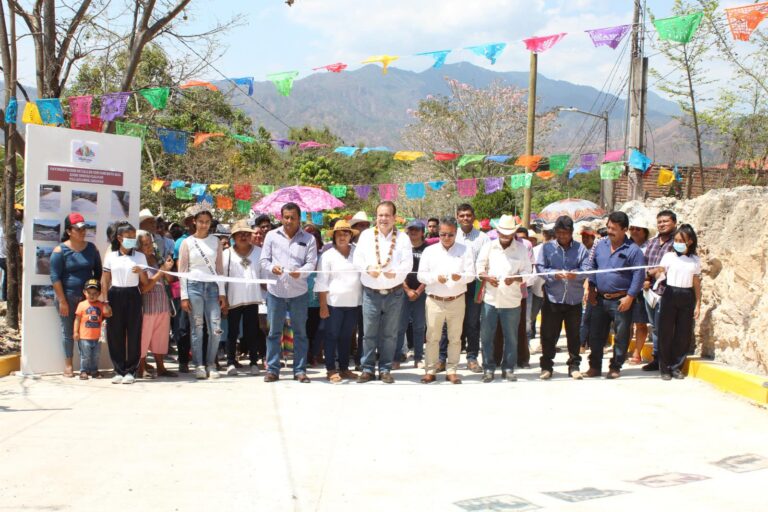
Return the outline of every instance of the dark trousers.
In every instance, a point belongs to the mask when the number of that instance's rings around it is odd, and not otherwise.
[[[545,295],[541,310],[540,338],[542,349],[542,355],[540,359],[541,370],[553,371],[553,362],[556,352],[556,347],[563,323],[565,325],[568,351],[569,355],[567,364],[569,376],[573,371],[578,371],[581,361],[579,331],[582,314],[581,304],[572,305],[551,303]]]
[[[357,325],[358,317],[357,307],[339,307],[329,306],[329,311],[330,315],[325,322],[326,328],[324,338],[324,352],[326,371],[331,372],[336,371],[338,362],[338,370],[343,371],[349,370],[349,366],[351,343],[354,332]]]
[[[360,366],[363,352],[364,327],[363,322],[363,312],[362,305],[357,306],[357,321],[356,338],[353,334],[352,339],[353,343],[355,346],[354,357],[356,366]]]
[[[0,291],[0,301],[7,301],[7,258],[0,258],[0,269],[2,269],[2,283]],[[0,238],[0,243],[5,244],[5,240]]]
[[[682,368],[689,346],[692,334],[693,320],[693,314],[695,306],[695,295],[692,288],[682,288],[667,286],[661,298],[658,318],[659,364],[661,373],[669,373]]]
[[[581,346],[585,348],[589,346],[589,341],[590,327],[592,316],[593,306],[588,301],[584,307],[579,334],[580,338],[580,342]]]
[[[139,362],[141,338],[142,318],[142,298],[138,287],[110,287],[108,294],[109,303],[114,314],[107,319],[106,327],[108,348],[115,372],[119,375],[135,374]]]
[[[306,329],[309,345],[308,356],[314,359],[318,359],[323,348],[324,330],[324,321],[320,318],[319,307],[309,307],[306,325]]]
[[[607,299],[598,295],[597,304],[593,307],[589,341],[590,346],[589,367],[601,371],[603,356],[603,349],[607,341],[611,323],[613,322],[615,331],[613,356],[610,360],[609,366],[610,370],[620,370],[626,357],[632,322],[632,311],[631,307],[626,311],[618,312],[619,299]]]
[[[477,360],[480,347],[480,319],[482,308],[482,303],[476,303],[474,299],[477,285],[477,281],[467,284],[467,291],[465,295],[465,314],[461,336],[462,342],[462,346],[466,351],[467,361]],[[447,349],[447,336],[446,338],[446,351]]]
[[[237,359],[236,354],[237,343],[240,327],[240,323],[242,319],[243,334],[242,340],[247,348],[251,365],[255,365],[257,360],[259,342],[265,346],[266,341],[265,334],[259,327],[258,304],[250,304],[229,309],[228,314],[228,338],[226,342],[227,352],[227,365],[234,365]]]
[[[181,298],[173,300],[177,312],[176,316],[172,318],[172,339],[176,346],[178,353],[178,361],[180,365],[189,365],[191,344],[188,313],[181,309]]]
[[[525,313],[527,310],[527,298],[522,298],[520,306],[522,314],[521,319],[518,325],[518,338],[517,365],[520,367],[528,366],[530,363],[530,351],[529,342],[527,334],[527,324],[525,321]],[[528,294],[531,294],[530,289]]]

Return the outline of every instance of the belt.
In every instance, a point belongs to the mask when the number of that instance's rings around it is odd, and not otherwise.
[[[597,293],[605,299],[611,300],[621,298],[627,295],[627,291],[618,291],[620,292],[608,293]]]
[[[450,302],[455,300],[463,296],[465,294],[460,294],[460,295],[449,297],[444,297],[433,295],[428,295],[428,297],[434,300],[444,302]]]
[[[387,295],[390,293],[402,288],[402,284],[401,284],[394,287],[387,289],[376,289],[368,287],[365,288],[367,288],[373,292],[382,295]]]

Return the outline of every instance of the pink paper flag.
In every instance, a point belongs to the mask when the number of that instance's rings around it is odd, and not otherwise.
[[[564,37],[568,33],[562,33],[554,35],[533,37],[524,40],[527,49],[532,52],[537,53],[542,53],[552,47]]]
[[[622,148],[619,150],[610,150],[606,152],[603,161],[606,162],[616,162],[622,160],[625,152]]]
[[[396,201],[398,194],[398,184],[382,184],[378,185],[380,198],[383,200]]]
[[[81,127],[90,126],[91,122],[91,116],[92,96],[83,96],[69,97],[68,99],[71,115],[71,123],[73,127]]]
[[[459,196],[464,197],[472,197],[476,195],[477,191],[477,180],[474,178],[470,178],[468,179],[461,179],[457,180],[457,189]]]

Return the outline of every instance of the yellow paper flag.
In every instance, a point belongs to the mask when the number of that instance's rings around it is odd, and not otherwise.
[[[151,183],[151,190],[156,193],[160,191],[164,185],[165,184],[165,180],[159,179],[153,179]]]
[[[393,158],[396,160],[407,161],[413,161],[417,159],[425,156],[425,153],[417,151],[399,151],[394,154]]]
[[[658,178],[658,182],[657,182],[659,186],[664,186],[672,184],[675,180],[675,176],[674,172],[670,170],[665,168],[661,168],[659,172]]]
[[[383,55],[379,55],[377,56],[373,56],[361,62],[365,64],[380,62],[383,66],[382,70],[382,74],[386,74],[388,65],[392,62],[399,59],[399,56]]]
[[[229,184],[212,184],[208,186],[211,191],[216,191],[226,189],[229,187]]]
[[[22,122],[28,124],[33,124],[42,125],[43,122],[36,104],[31,102],[27,102],[24,109],[22,117]]]

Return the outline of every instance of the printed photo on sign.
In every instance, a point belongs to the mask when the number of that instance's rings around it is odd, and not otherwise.
[[[61,222],[57,220],[41,219],[35,219],[33,222],[33,240],[39,241],[56,242],[60,241]]]
[[[53,246],[36,246],[36,262],[35,264],[36,274],[43,275],[50,275],[50,258],[53,250]]]
[[[32,307],[53,307],[55,294],[52,285],[31,285],[31,303]]]
[[[73,190],[71,197],[71,210],[74,212],[78,212],[85,215],[92,215],[97,213],[97,200],[98,195],[97,192],[77,190]]]
[[[111,217],[115,220],[122,220],[128,217],[130,212],[129,202],[130,204],[130,192],[126,191],[113,190],[111,193]]]
[[[74,140],[72,143],[72,162],[83,163],[94,163],[97,157],[98,147],[97,143],[78,140]]]
[[[97,234],[97,223],[94,221],[85,221],[86,237],[85,235],[86,240],[95,243]]]
[[[40,184],[39,199],[39,208],[40,212],[59,213],[61,205],[61,185]]]

